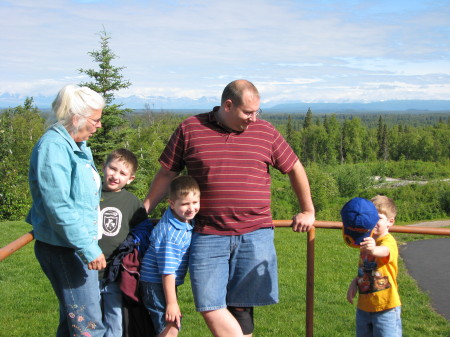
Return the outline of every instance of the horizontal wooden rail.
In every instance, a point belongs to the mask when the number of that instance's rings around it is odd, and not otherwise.
[[[436,235],[450,236],[450,228],[419,227],[414,226],[392,226],[389,230],[390,232],[405,233],[427,234]],[[14,241],[1,248],[0,249],[0,261],[1,261],[23,247],[34,239],[33,231],[28,232]],[[326,221],[315,221],[314,226],[316,228],[342,229],[342,222]],[[292,222],[291,220],[273,220],[274,227],[290,227]],[[157,222],[159,219],[152,219],[153,222]]]
[[[420,234],[441,235],[446,236],[450,236],[450,228],[423,227],[411,226],[393,226],[389,228],[389,232],[405,233]],[[341,229],[342,229],[342,222],[324,221],[315,221],[314,226],[316,228]],[[273,220],[274,227],[290,227],[292,222],[291,220]]]
[[[1,261],[18,250],[23,247],[34,239],[33,231],[30,231],[17,239],[8,244],[0,249],[0,261]]]

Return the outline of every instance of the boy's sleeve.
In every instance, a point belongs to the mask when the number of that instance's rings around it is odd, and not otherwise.
[[[144,207],[142,206],[135,211],[129,223],[130,230],[131,229],[134,227],[149,218],[146,211]]]
[[[391,239],[383,241],[380,246],[384,246],[388,248],[389,250],[389,255],[385,257],[379,259],[379,260],[382,264],[386,264],[390,262],[391,261],[397,261],[398,257],[398,248],[395,239],[391,238]]]
[[[129,228],[131,229],[142,222],[148,219],[148,215],[145,208],[140,200],[136,197],[136,201],[135,210],[129,222]]]

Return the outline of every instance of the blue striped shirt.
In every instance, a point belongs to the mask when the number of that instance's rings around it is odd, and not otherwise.
[[[140,280],[145,282],[162,283],[162,275],[175,274],[175,281],[177,286],[183,283],[188,269],[189,249],[191,241],[193,225],[176,219],[169,206],[159,222],[153,230],[150,237],[150,244],[141,263],[141,271]]]

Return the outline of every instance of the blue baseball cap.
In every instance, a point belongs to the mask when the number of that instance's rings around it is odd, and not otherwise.
[[[341,216],[343,224],[343,236],[345,243],[351,247],[358,248],[363,239],[371,236],[374,228],[379,220],[378,212],[374,204],[370,201],[366,199],[358,197],[355,197],[346,203],[341,210]]]

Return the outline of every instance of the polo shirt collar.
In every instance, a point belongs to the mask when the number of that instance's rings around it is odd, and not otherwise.
[[[188,230],[188,231],[193,229],[193,226],[195,222],[195,220],[190,221],[190,223],[183,222],[177,219],[174,215],[170,207],[169,206],[167,210],[169,213],[168,222],[174,227],[179,230]]]
[[[217,116],[220,106],[215,106],[211,112],[209,114],[209,122],[216,125],[226,132],[230,134],[239,134],[243,132],[244,131],[237,131],[230,128],[229,128],[221,123],[220,122],[217,117]]]

